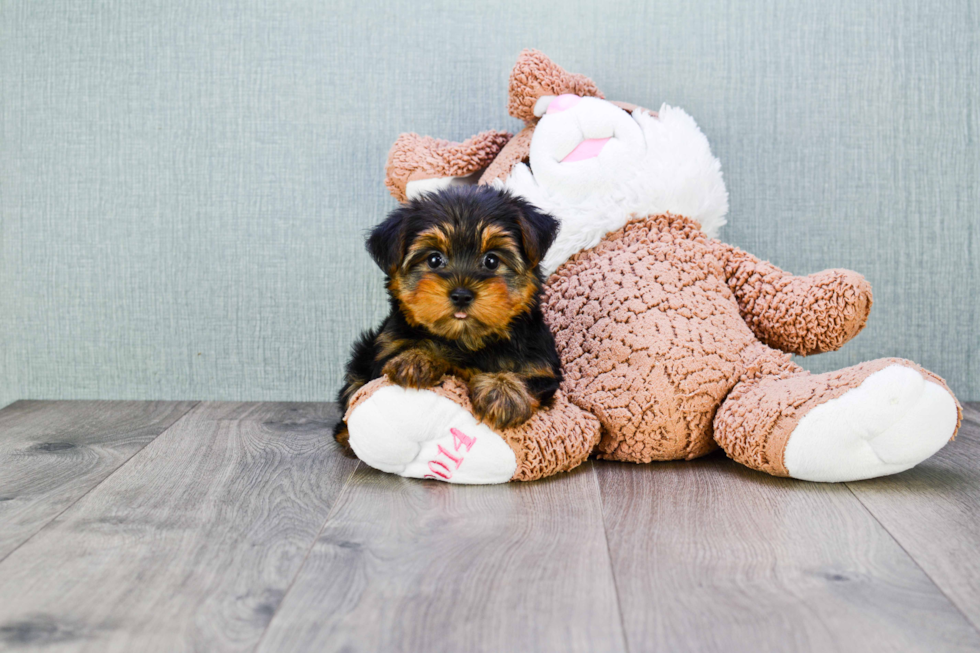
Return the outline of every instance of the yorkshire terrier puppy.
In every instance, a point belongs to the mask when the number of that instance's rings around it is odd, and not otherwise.
[[[560,361],[552,334],[543,319],[539,301],[543,279],[539,264],[557,234],[558,221],[521,199],[487,186],[458,186],[420,197],[391,213],[368,237],[367,250],[385,274],[391,309],[379,328],[365,332],[354,344],[338,401],[345,413],[351,396],[364,384],[383,375],[399,386],[422,389],[437,385],[445,374],[454,374],[467,382],[476,416],[496,429],[516,426],[527,420],[535,409],[550,402],[561,381]],[[346,424],[339,421],[334,436],[345,447],[348,437]]]

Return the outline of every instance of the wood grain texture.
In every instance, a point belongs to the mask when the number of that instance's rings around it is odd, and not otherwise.
[[[20,401],[0,411],[0,553],[1,560],[129,459],[193,407],[194,402],[90,402],[73,401],[51,402]]]
[[[259,647],[262,651],[622,651],[624,644],[603,531],[597,487],[591,462],[572,473],[533,483],[466,487],[403,479],[359,467]]]
[[[980,629],[980,404],[966,404],[964,408],[964,420],[957,438],[932,458],[905,473],[879,479],[847,484],[854,494],[964,614]]]
[[[717,456],[697,461],[648,465],[609,464],[597,467],[612,561],[630,650],[698,651],[933,651],[978,650],[980,635],[843,485],[823,485],[764,476]]]
[[[357,461],[341,456],[329,433],[337,414],[333,404],[235,404],[209,403],[200,405],[0,564],[0,647],[76,651],[245,651],[253,649],[296,573]]]
[[[717,456],[691,462],[642,465],[588,463],[573,473],[535,483],[482,487],[450,486],[383,475],[340,455],[328,434],[337,412],[330,404],[201,404],[184,414],[190,403],[20,402],[0,412],[0,486],[20,512],[2,512],[4,537],[12,517],[60,510],[0,564],[0,650],[119,651],[601,650],[736,651],[945,651],[980,650],[978,628],[980,536],[980,407],[967,405],[961,435],[935,457],[903,475],[845,485],[822,485],[764,476]]]

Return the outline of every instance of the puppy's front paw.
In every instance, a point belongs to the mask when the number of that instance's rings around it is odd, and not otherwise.
[[[381,372],[393,383],[403,387],[421,389],[432,387],[438,384],[447,370],[446,365],[428,353],[417,349],[410,349],[400,354],[386,363]]]
[[[480,374],[473,377],[470,384],[471,399],[476,415],[483,421],[497,429],[504,429],[517,426],[529,419],[538,403],[528,390],[520,376],[509,373]]]

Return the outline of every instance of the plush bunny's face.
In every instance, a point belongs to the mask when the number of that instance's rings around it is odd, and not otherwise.
[[[530,168],[538,184],[573,200],[579,200],[591,194],[611,192],[640,163],[646,153],[646,144],[643,132],[630,114],[609,102],[598,98],[567,94],[558,96],[543,96],[536,105],[534,113],[543,113],[535,128],[529,152]]]
[[[682,110],[665,105],[656,114],[637,107],[629,111],[601,98],[565,95],[540,97],[534,111],[541,116],[530,135],[527,156],[511,168],[509,174],[493,181],[557,218],[562,225],[557,238],[542,262],[543,271],[549,275],[576,252],[593,247],[607,234],[624,226],[630,220],[669,212],[695,219],[709,236],[715,237],[729,206],[719,163],[694,120]]]

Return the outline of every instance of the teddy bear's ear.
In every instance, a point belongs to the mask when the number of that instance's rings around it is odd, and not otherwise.
[[[403,203],[415,195],[448,186],[474,175],[471,183],[476,183],[476,174],[488,166],[510,139],[511,133],[491,130],[476,135],[461,143],[408,133],[400,135],[389,152],[385,170],[386,174],[385,184],[395,199]]]
[[[509,93],[508,110],[510,115],[529,124],[536,122],[538,118],[534,115],[534,106],[541,96],[569,94],[605,98],[592,81],[584,75],[568,73],[542,53],[532,49],[524,49],[520,55],[511,73],[509,84]]]

